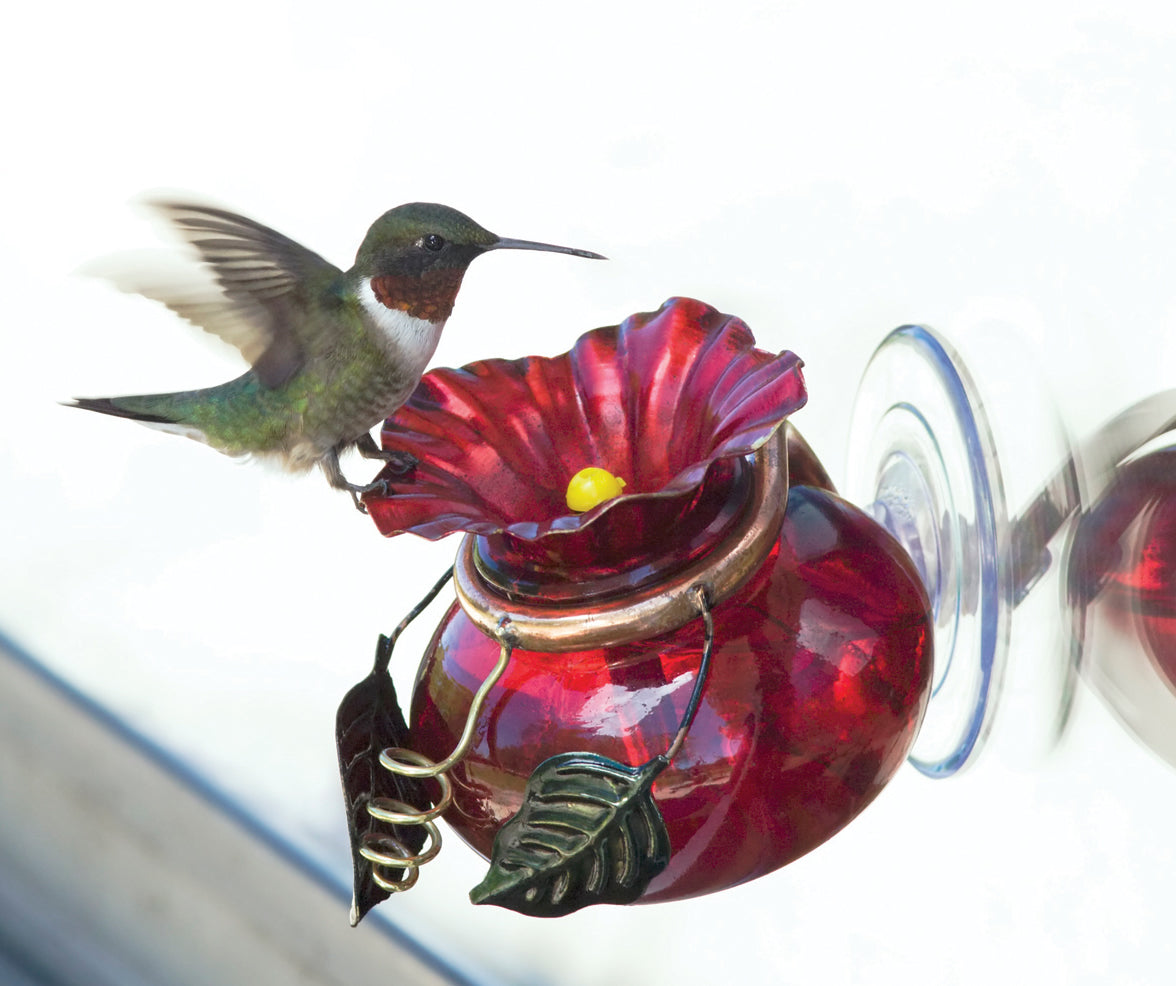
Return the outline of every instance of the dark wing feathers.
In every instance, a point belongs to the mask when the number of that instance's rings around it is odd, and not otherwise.
[[[166,304],[178,314],[237,347],[253,367],[264,386],[277,387],[296,373],[315,346],[314,333],[322,330],[321,320],[308,311],[313,303],[310,293],[333,281],[342,272],[315,253],[269,227],[221,208],[169,200],[152,200],[147,203],[168,221],[197,252],[223,293],[214,295],[176,286],[140,285],[133,289]]]

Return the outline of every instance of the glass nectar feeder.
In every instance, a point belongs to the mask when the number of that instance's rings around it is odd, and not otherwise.
[[[787,419],[806,399],[797,357],[758,350],[745,324],[694,300],[672,299],[658,311],[587,333],[562,357],[488,361],[427,374],[416,394],[385,426],[383,443],[417,457],[415,474],[391,479],[391,495],[365,500],[376,526],[387,535],[410,531],[432,539],[463,531],[454,572],[457,596],[425,651],[406,724],[395,724],[379,658],[372,683],[340,721],[341,757],[358,846],[355,920],[434,852],[430,825],[437,813],[492,864],[473,899],[550,917],[593,903],[671,900],[713,892],[773,871],[825,841],[870,803],[904,760],[923,714],[932,677],[928,600],[911,558],[878,523],[834,493],[825,471]],[[570,512],[564,500],[569,478],[587,464],[625,479],[624,493],[583,513]]]

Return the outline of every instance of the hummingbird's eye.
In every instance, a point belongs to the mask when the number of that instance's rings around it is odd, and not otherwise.
[[[435,252],[441,250],[445,244],[444,238],[437,234],[427,234],[417,243],[426,249]]]

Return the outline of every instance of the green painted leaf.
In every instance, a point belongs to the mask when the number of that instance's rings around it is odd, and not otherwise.
[[[670,846],[665,824],[651,794],[652,783],[669,762],[661,756],[640,767],[631,767],[598,755],[574,752],[557,755],[539,765],[528,781],[523,806],[496,834],[489,873],[469,895],[474,904],[494,904],[532,916],[562,916],[594,903],[624,904],[634,902],[669,862]]]

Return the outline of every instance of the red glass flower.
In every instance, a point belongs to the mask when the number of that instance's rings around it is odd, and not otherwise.
[[[383,426],[383,446],[412,453],[420,462],[405,482],[387,470],[380,476],[391,483],[390,496],[369,496],[365,502],[379,530],[387,536],[408,531],[434,540],[457,531],[488,534],[502,531],[529,541],[551,533],[580,531],[608,511],[624,513],[611,523],[608,537],[620,535],[650,508],[649,499],[672,497],[699,487],[713,463],[757,450],[806,399],[800,360],[791,352],[774,355],[755,348],[753,335],[744,322],[696,301],[681,298],[668,300],[657,312],[634,315],[618,325],[584,333],[570,352],[553,358],[495,359],[428,373],[411,399]],[[584,514],[573,514],[564,501],[569,480],[584,466],[600,466],[625,479],[627,493]]]
[[[427,374],[413,398],[384,426],[384,446],[416,456],[416,472],[400,479],[385,471],[391,493],[365,499],[377,527],[387,535],[410,531],[432,539],[465,530],[458,566],[458,597],[426,650],[410,711],[411,747],[438,762],[456,747],[475,693],[498,659],[499,645],[489,636],[500,610],[525,634],[503,676],[487,693],[468,754],[449,773],[456,797],[444,817],[472,846],[488,856],[497,834],[523,804],[528,778],[551,756],[581,750],[636,768],[669,749],[697,678],[704,638],[701,621],[678,611],[687,588],[701,583],[715,590],[713,667],[686,739],[651,789],[672,851],[641,900],[665,900],[711,892],[764,874],[807,852],[845,825],[875,797],[904,759],[926,706],[932,670],[928,603],[911,561],[885,530],[835,494],[821,465],[785,421],[806,399],[798,358],[757,350],[747,325],[694,300],[672,299],[658,311],[587,333],[562,357],[488,361]],[[625,494],[581,515],[569,512],[564,499],[569,478],[589,464],[625,478]],[[534,913],[567,913],[567,900]]]

